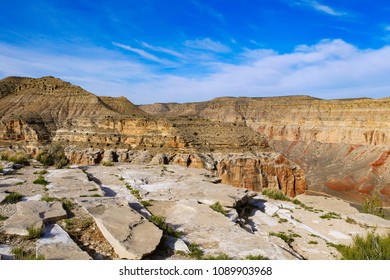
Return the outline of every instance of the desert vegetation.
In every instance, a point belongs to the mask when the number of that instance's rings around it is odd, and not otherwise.
[[[353,238],[353,242],[350,246],[336,245],[337,250],[342,254],[342,259],[349,260],[390,260],[390,231],[385,236],[381,236],[373,231],[367,234],[367,236],[356,236]]]
[[[375,192],[373,197],[371,198],[366,198],[362,205],[363,212],[378,216],[379,217],[384,218],[385,215],[383,207],[383,203],[379,196],[378,192]]]
[[[68,164],[68,160],[65,155],[64,150],[64,149],[61,145],[57,144],[51,144],[47,146],[41,151],[41,152],[37,154],[36,159],[38,161],[46,166],[54,166],[57,168],[61,168],[67,165]]]

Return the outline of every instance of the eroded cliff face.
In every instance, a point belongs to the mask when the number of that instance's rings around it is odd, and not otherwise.
[[[131,149],[96,149],[92,148],[82,149],[78,146],[70,146],[65,150],[67,156],[73,164],[87,165],[98,164],[105,161],[110,162],[125,162],[137,164],[152,164],[165,165],[172,164],[179,165],[191,168],[201,168],[214,172],[215,175],[220,178],[222,183],[232,185],[236,187],[260,192],[264,189],[270,189],[279,190],[291,197],[305,193],[306,189],[306,179],[303,170],[296,164],[289,160],[281,154],[268,152],[252,153],[231,153],[227,154],[223,153],[187,153],[182,151],[160,152],[151,150],[139,151]]]
[[[168,164],[172,163],[191,167],[204,168],[216,172],[223,182],[239,187],[255,190],[260,190],[268,187],[282,190],[286,194],[293,196],[305,191],[304,176],[302,170],[283,156],[273,153],[264,137],[243,123],[227,123],[222,120],[210,120],[202,118],[180,117],[167,118],[151,116],[141,110],[125,98],[98,97],[78,87],[52,77],[46,77],[38,79],[12,77],[0,80],[0,143],[9,146],[21,145],[32,155],[36,155],[42,145],[53,143],[62,145],[70,162],[83,165],[98,164],[103,161]],[[227,154],[236,153],[233,157]]]
[[[158,104],[139,106],[148,113],[167,116],[180,115],[197,116],[214,120],[224,120],[237,123],[243,123],[265,136],[270,146],[298,164],[304,169],[308,182],[308,190],[324,192],[355,201],[360,201],[377,190],[385,202],[390,202],[388,181],[390,180],[389,160],[388,158],[390,142],[390,99],[365,99],[321,100],[306,96],[292,96],[288,97],[262,98],[218,98],[208,102],[181,104]]]

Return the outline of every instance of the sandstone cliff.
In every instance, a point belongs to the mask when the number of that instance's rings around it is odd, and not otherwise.
[[[228,121],[236,123],[243,123],[265,136],[269,144],[276,150],[301,165],[305,171],[308,181],[309,190],[325,192],[346,198],[359,201],[364,199],[365,195],[378,191],[385,201],[390,199],[390,187],[388,183],[390,176],[388,157],[388,148],[390,144],[390,98],[370,99],[366,98],[358,99],[326,100],[317,99],[307,96],[291,96],[287,97],[261,98],[218,98],[208,102],[180,104],[156,104],[139,106],[145,111],[151,114],[169,116],[189,116]]]
[[[272,153],[265,138],[242,123],[229,123],[219,120],[210,120],[202,118],[178,117],[169,118],[152,116],[142,111],[125,98],[98,97],[78,87],[52,77],[46,77],[38,79],[11,77],[0,81],[0,143],[8,145],[22,145],[35,156],[40,146],[53,142],[60,144],[65,148],[67,156],[72,163],[85,164],[96,164],[105,160],[141,163],[152,161],[159,163],[171,163],[194,167],[204,168],[217,172],[224,182],[240,187],[256,190],[269,187],[280,189],[286,194],[293,196],[305,192],[305,180],[303,172],[295,172],[300,168],[285,158],[282,161],[280,155]],[[212,159],[211,163],[201,160],[208,158],[197,154],[220,153],[219,159]],[[226,158],[228,153],[236,153],[234,159]],[[161,154],[168,154],[176,156],[165,156],[165,160],[161,161]]]

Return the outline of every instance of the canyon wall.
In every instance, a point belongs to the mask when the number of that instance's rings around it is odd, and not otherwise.
[[[259,191],[265,188],[279,189],[288,195],[293,196],[305,192],[306,188],[304,172],[295,164],[279,154],[273,153],[264,137],[243,123],[227,123],[222,120],[213,120],[178,116],[170,118],[150,115],[141,110],[125,98],[99,97],[78,87],[52,77],[44,77],[39,79],[10,77],[0,81],[0,143],[5,147],[21,147],[35,156],[43,146],[53,143],[59,144],[65,148],[65,153],[71,163],[87,165],[100,163],[105,161],[142,163],[175,164],[208,169],[216,173],[223,182],[239,187]]]
[[[326,100],[317,99],[307,96],[291,96],[287,97],[261,98],[218,98],[208,102],[180,104],[156,104],[139,106],[145,111],[151,114],[166,116],[189,116],[228,121],[234,123],[243,123],[266,137],[269,144],[274,150],[281,153],[298,164],[304,169],[308,182],[309,191],[327,193],[355,201],[362,201],[367,195],[371,195],[377,191],[385,202],[390,202],[390,164],[388,159],[390,143],[390,98],[370,99],[366,98],[358,99]]]

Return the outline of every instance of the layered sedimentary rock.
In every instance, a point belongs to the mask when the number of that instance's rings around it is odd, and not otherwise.
[[[304,169],[308,182],[309,190],[326,192],[331,194],[358,201],[364,199],[366,194],[372,194],[377,190],[385,201],[390,199],[390,186],[388,182],[390,178],[389,164],[390,124],[390,98],[368,99],[323,100],[305,96],[291,96],[287,97],[263,98],[218,98],[208,102],[180,104],[158,104],[139,106],[149,114],[168,116],[186,116],[206,118],[213,120],[223,120],[235,123],[243,123],[265,136],[269,144],[276,150],[300,165]]]
[[[304,175],[292,169],[301,170],[286,159],[281,162],[278,154],[272,154],[267,142],[261,134],[254,131],[243,123],[228,123],[223,120],[210,120],[202,118],[180,117],[165,118],[152,116],[142,111],[125,98],[99,97],[76,86],[52,77],[45,77],[39,79],[10,77],[0,81],[0,143],[8,145],[21,145],[32,155],[37,155],[40,146],[53,143],[62,145],[70,162],[87,165],[99,163],[103,161],[140,163],[151,162],[161,164],[170,163],[212,170],[219,174],[224,182],[240,187],[257,190],[268,187],[277,188],[292,196],[305,191],[304,184],[295,182],[304,181]],[[236,153],[233,160],[224,158],[229,153]],[[213,156],[205,156],[209,153],[222,153],[217,159]],[[242,169],[243,164],[248,167]]]

